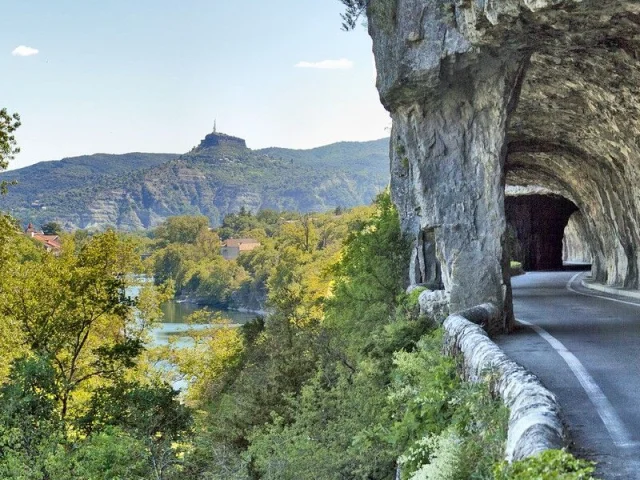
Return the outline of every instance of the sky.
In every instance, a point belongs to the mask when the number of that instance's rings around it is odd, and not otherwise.
[[[249,148],[278,147],[309,148],[343,140],[369,140],[389,136],[390,117],[380,104],[375,85],[375,70],[370,40],[363,26],[348,34],[340,29],[342,6],[338,0],[13,0],[3,3],[0,25],[0,106],[21,115],[23,124],[16,136],[22,151],[9,168],[19,168],[36,162],[92,153],[158,152],[181,153],[188,151],[212,130],[216,119],[218,131],[246,138]]]

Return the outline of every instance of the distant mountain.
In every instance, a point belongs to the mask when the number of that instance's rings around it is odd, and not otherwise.
[[[177,158],[179,154],[128,153],[119,155],[109,154],[98,154],[67,158],[57,161],[51,161],[41,162],[25,168],[14,170],[0,174],[0,179],[8,181],[16,181],[17,185],[11,187],[10,194],[4,198],[0,197],[0,209],[4,210],[23,209],[33,206],[43,205],[44,198],[48,201],[54,196],[62,192],[85,187],[90,184],[100,183],[116,177],[163,164],[170,160]]]
[[[243,139],[219,133],[211,133],[198,146],[184,155],[135,153],[120,155],[99,154],[41,163],[21,169],[0,174],[0,180],[16,180],[18,185],[11,187],[8,195],[0,199],[0,210],[8,211],[24,223],[31,222],[37,225],[56,220],[66,229],[114,227],[129,230],[153,227],[169,216],[185,214],[203,214],[210,218],[212,225],[218,225],[226,214],[239,211],[243,207],[252,211],[269,208],[278,210],[319,211],[368,203],[389,183],[388,139],[365,142],[342,142],[308,150],[273,148],[254,150],[248,149]]]

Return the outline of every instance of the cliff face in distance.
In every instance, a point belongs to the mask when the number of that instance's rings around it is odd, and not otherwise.
[[[226,214],[239,211],[242,207],[254,212],[263,209],[310,211],[323,211],[340,206],[347,207],[368,203],[388,184],[388,139],[366,142],[344,142],[308,150],[273,148],[254,150],[248,149],[243,139],[219,133],[211,133],[205,137],[197,147],[184,155],[152,154],[99,155],[42,163],[0,175],[0,179],[19,181],[5,198],[0,199],[0,210],[9,211],[23,223],[32,222],[37,225],[56,220],[66,229],[115,227],[126,231],[152,227],[172,215],[199,214],[209,217],[213,226],[218,225]]]

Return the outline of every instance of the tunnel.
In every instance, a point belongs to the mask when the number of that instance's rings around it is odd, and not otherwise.
[[[562,270],[564,266],[563,249],[563,241],[566,228],[570,218],[578,209],[572,202],[558,195],[548,194],[533,194],[531,195],[507,195],[505,199],[505,213],[509,232],[511,236],[508,246],[509,258],[522,264],[522,268],[526,271]]]
[[[373,43],[380,99],[391,115],[391,193],[400,215],[402,230],[417,243],[425,230],[429,232],[430,257],[438,260],[438,268],[424,274],[438,279],[449,295],[452,312],[490,301],[504,314],[487,330],[502,331],[513,328],[509,271],[511,232],[526,243],[523,261],[530,269],[544,269],[560,265],[564,256],[580,254],[591,259],[593,280],[607,285],[637,289],[639,284],[640,203],[640,85],[640,3],[633,1],[562,0],[453,2],[441,0],[370,0],[367,5],[368,27]],[[542,189],[546,198],[510,199],[506,189]],[[420,280],[420,269],[413,268],[410,281]]]

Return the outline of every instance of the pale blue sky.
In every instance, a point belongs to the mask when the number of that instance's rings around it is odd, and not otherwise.
[[[370,40],[363,27],[349,34],[340,30],[341,3],[335,0],[12,0],[3,2],[0,35],[0,106],[20,113],[24,122],[17,136],[23,153],[11,164],[12,169],[39,161],[99,152],[118,153],[137,151],[181,153],[188,150],[210,131],[215,117],[220,131],[244,137],[251,148],[272,146],[307,148],[343,140],[365,140],[386,137],[390,121],[377,96]],[[315,63],[328,60],[344,68],[296,68],[299,62]],[[37,55],[25,56],[11,54],[19,45],[39,50]]]

